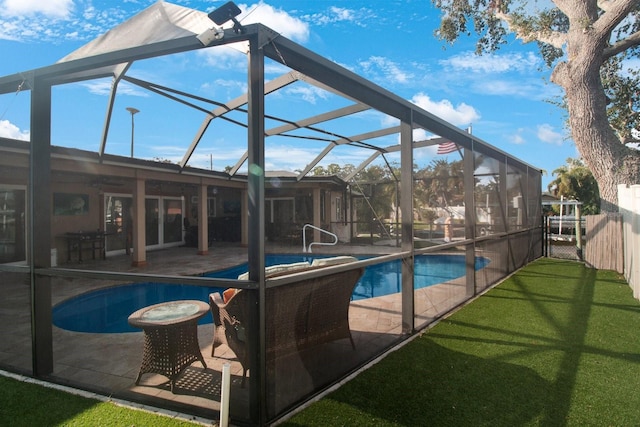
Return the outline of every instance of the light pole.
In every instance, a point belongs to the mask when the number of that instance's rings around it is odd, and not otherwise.
[[[134,115],[139,112],[141,112],[139,110],[133,107],[128,107],[125,109],[131,113],[131,158],[135,157],[134,156]]]

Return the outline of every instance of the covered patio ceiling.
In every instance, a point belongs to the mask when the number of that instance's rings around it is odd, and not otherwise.
[[[506,155],[478,138],[353,73],[337,64],[306,49],[261,24],[245,25],[240,32],[232,28],[224,29],[222,38],[213,40],[205,47],[197,36],[216,26],[204,12],[160,1],[94,40],[71,53],[53,65],[0,78],[0,93],[13,93],[18,89],[33,88],[37,81],[53,86],[108,77],[112,80],[99,146],[95,149],[102,157],[105,153],[119,84],[123,81],[201,112],[204,117],[199,127],[193,130],[193,136],[179,163],[180,168],[185,168],[213,121],[221,120],[241,128],[248,128],[251,120],[247,108],[249,93],[223,102],[134,77],[128,74],[132,65],[136,61],[184,52],[230,45],[248,52],[248,40],[258,40],[260,50],[265,56],[291,70],[263,84],[265,97],[297,82],[305,83],[343,98],[347,105],[323,111],[301,119],[264,114],[264,119],[276,125],[263,131],[266,138],[277,136],[327,143],[309,163],[298,168],[298,180],[302,179],[336,147],[349,145],[372,150],[372,154],[358,165],[348,178],[352,177],[382,154],[400,152],[400,144],[381,144],[375,139],[400,133],[399,121],[410,122],[414,129],[420,128],[433,137],[412,142],[415,149],[453,140],[461,148],[475,148],[493,156]],[[331,127],[332,121],[351,117],[372,110],[390,116],[389,125],[381,125],[356,134],[346,134]],[[235,175],[247,161],[249,151],[245,151],[228,171],[231,176]]]

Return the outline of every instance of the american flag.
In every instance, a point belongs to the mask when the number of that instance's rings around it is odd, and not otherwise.
[[[456,144],[450,141],[445,141],[447,142],[440,143],[438,146],[437,154],[439,155],[452,153],[458,150],[458,148]]]

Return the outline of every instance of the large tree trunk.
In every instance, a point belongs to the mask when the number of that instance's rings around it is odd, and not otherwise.
[[[605,212],[618,212],[617,184],[640,184],[640,153],[623,145],[609,125],[606,108],[607,102],[600,78],[599,70],[602,63],[602,40],[590,38],[588,32],[581,30],[569,35],[568,56],[572,60],[558,64],[552,75],[552,81],[565,89],[567,105],[569,112],[569,123],[572,137],[585,163],[589,167],[598,183],[601,199],[601,210]]]

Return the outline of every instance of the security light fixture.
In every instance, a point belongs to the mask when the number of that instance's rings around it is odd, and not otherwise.
[[[233,28],[234,32],[239,34],[244,32],[242,25],[234,18],[240,14],[241,14],[241,11],[237,5],[233,1],[229,1],[220,7],[214,10],[208,14],[209,19],[218,25],[222,25],[230,20],[232,20],[234,24]]]
[[[202,33],[195,37],[202,43],[203,46],[207,46],[215,40],[221,40],[224,36],[224,30],[221,28],[211,28],[206,30]]]

